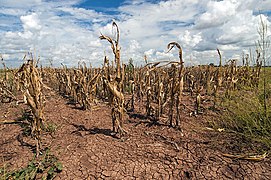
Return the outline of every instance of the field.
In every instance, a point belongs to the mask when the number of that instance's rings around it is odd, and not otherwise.
[[[236,61],[232,59],[222,66],[221,52],[217,49],[219,66],[209,65],[204,65],[192,67],[185,67],[182,57],[182,48],[177,42],[168,43],[168,50],[175,48],[179,51],[179,59],[175,61],[166,61],[151,63],[145,56],[145,65],[141,67],[135,67],[131,59],[127,65],[121,63],[118,39],[114,40],[101,34],[100,39],[110,42],[115,59],[112,62],[105,56],[103,68],[93,68],[79,62],[78,67],[68,68],[39,67],[38,61],[30,55],[25,57],[25,63],[18,69],[9,69],[5,67],[1,70],[0,113],[0,179],[7,179],[271,179],[271,160],[269,155],[271,144],[270,100],[271,72],[270,68],[263,66],[258,52],[255,65],[248,65],[249,57],[244,57],[243,66],[237,66]],[[119,28],[113,23],[113,27]]]
[[[49,124],[56,125],[56,130],[51,134],[46,132],[42,137],[42,142],[44,147],[49,147],[51,152],[57,156],[63,165],[63,171],[56,175],[56,179],[100,179],[170,179],[227,178],[245,178],[266,179],[270,178],[270,159],[268,158],[258,162],[234,158],[229,158],[222,155],[226,153],[231,154],[244,154],[250,152],[258,152],[257,147],[241,137],[239,137],[232,133],[215,131],[207,128],[210,120],[215,120],[220,116],[216,113],[206,110],[203,114],[196,117],[189,115],[190,111],[187,109],[182,112],[182,121],[181,125],[183,132],[183,136],[179,131],[162,124],[154,124],[149,120],[135,114],[142,112],[137,108],[134,115],[126,116],[124,126],[129,134],[121,139],[115,138],[111,136],[111,126],[110,109],[105,103],[98,103],[94,110],[88,111],[84,111],[77,109],[72,105],[67,104],[67,100],[56,94],[48,95],[47,105],[44,112]],[[35,144],[30,138],[24,136],[24,129],[16,124],[10,124],[6,125],[1,125],[1,167],[5,165],[8,170],[16,170],[26,166],[33,157],[33,151]],[[7,119],[16,119],[21,116],[22,107],[18,108],[9,104],[5,104],[1,106],[1,114],[7,115]],[[193,109],[193,100],[188,98],[184,101]],[[204,104],[208,105],[208,101]]]

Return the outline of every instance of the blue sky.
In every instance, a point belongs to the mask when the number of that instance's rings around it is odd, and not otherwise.
[[[169,42],[176,41],[182,46],[186,65],[192,65],[213,63],[217,64],[218,59],[216,48],[221,50],[224,62],[231,58],[241,59],[241,54],[255,51],[255,42],[259,39],[258,30],[261,15],[270,29],[271,13],[271,0],[168,0],[164,1],[148,0],[71,0],[0,0],[0,52],[8,66],[14,67],[19,65],[25,53],[32,52],[41,59],[43,65],[49,64],[49,60],[53,60],[53,65],[58,66],[63,63],[69,66],[76,66],[79,61],[84,61],[95,66],[101,66],[104,54],[113,59],[110,46],[107,42],[99,40],[100,33],[113,37],[115,33],[112,29],[112,20],[116,21],[120,28],[121,36],[120,42],[121,48],[121,60],[126,63],[131,57],[137,65],[142,64],[144,55],[148,57],[149,61],[172,60],[178,59],[177,50],[166,54],[166,47]]]
[[[102,1],[94,0],[85,0],[83,1],[77,5],[76,6],[76,7],[81,8],[87,9],[94,10],[97,12],[99,12],[111,15],[117,15],[119,14],[118,9],[125,1],[123,0],[100,0]]]
[[[85,8],[88,9],[94,9],[99,11],[100,10],[105,10],[105,12],[107,8],[117,8],[121,5],[124,4],[124,0],[99,0],[101,1],[97,0],[86,0],[82,2],[77,5],[79,7]]]

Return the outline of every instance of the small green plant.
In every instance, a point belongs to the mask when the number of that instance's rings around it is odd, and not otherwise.
[[[47,123],[46,128],[45,126],[45,131],[52,135],[54,133],[55,133],[58,127],[56,124],[52,123]]]
[[[61,172],[63,168],[62,164],[58,161],[57,157],[51,154],[49,150],[45,150],[47,151],[41,156],[37,159],[34,157],[32,161],[28,164],[28,166],[22,169],[13,172],[9,172],[5,174],[5,170],[3,174],[4,175],[0,174],[5,178],[3,179],[24,179],[29,180],[40,179],[49,180],[54,179],[57,174]]]

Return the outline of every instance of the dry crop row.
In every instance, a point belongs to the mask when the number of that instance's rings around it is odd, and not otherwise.
[[[193,111],[194,116],[202,112],[202,96],[207,95],[211,97],[214,109],[218,104],[218,100],[220,96],[230,96],[232,91],[239,89],[245,86],[256,87],[259,85],[259,80],[262,66],[261,59],[261,53],[256,51],[256,66],[249,66],[248,61],[248,56],[244,57],[243,61],[246,62],[243,66],[237,66],[236,60],[230,60],[222,67],[222,57],[220,52],[217,48],[219,62],[219,66],[209,65],[204,65],[189,67],[185,67],[182,55],[182,48],[178,43],[172,42],[168,44],[168,51],[175,47],[179,50],[179,60],[172,61],[149,62],[145,55],[145,65],[140,67],[135,67],[131,61],[126,65],[121,62],[121,54],[119,45],[120,35],[119,29],[116,23],[112,23],[116,30],[116,39],[103,35],[99,36],[101,40],[105,40],[110,43],[114,57],[114,61],[110,61],[106,56],[102,68],[95,68],[89,67],[84,63],[79,63],[77,68],[67,68],[64,64],[62,68],[39,68],[36,60],[31,56],[25,59],[25,63],[17,70],[10,71],[4,66],[3,74],[0,80],[0,92],[1,102],[6,102],[17,101],[16,94],[21,91],[26,102],[29,106],[33,115],[32,128],[32,134],[37,141],[37,152],[39,152],[40,146],[40,138],[43,122],[45,121],[43,112],[45,99],[44,99],[43,88],[47,85],[64,96],[69,98],[74,104],[84,110],[91,110],[94,105],[99,101],[107,101],[111,107],[112,128],[114,133],[121,136],[127,132],[123,125],[125,112],[130,111],[134,111],[136,103],[145,109],[141,113],[153,121],[158,123],[165,120],[168,125],[177,129],[181,130],[180,122],[182,121],[182,110],[185,105],[182,101],[184,92],[189,92],[190,96],[193,97],[195,104]],[[9,75],[17,81],[10,80]]]

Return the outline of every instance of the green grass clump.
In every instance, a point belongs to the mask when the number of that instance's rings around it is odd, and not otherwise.
[[[248,92],[245,94],[241,94],[239,91],[235,96],[230,99],[226,100],[223,104],[227,109],[225,113],[223,118],[226,122],[228,126],[235,130],[239,132],[254,134],[261,135],[268,135],[271,131],[271,119],[270,112],[268,112],[265,116],[263,105],[261,101],[257,96],[255,93]]]
[[[222,100],[222,106],[227,110],[223,114],[222,121],[218,124],[224,128],[237,133],[241,134],[254,140],[262,142],[266,145],[271,148],[271,108],[270,110],[271,102],[271,69],[267,69],[266,78],[266,82],[268,82],[266,88],[266,93],[267,111],[265,111],[264,106],[264,98],[263,83],[262,78],[260,82],[259,88],[250,88],[244,87],[242,90],[231,92],[231,96]]]

